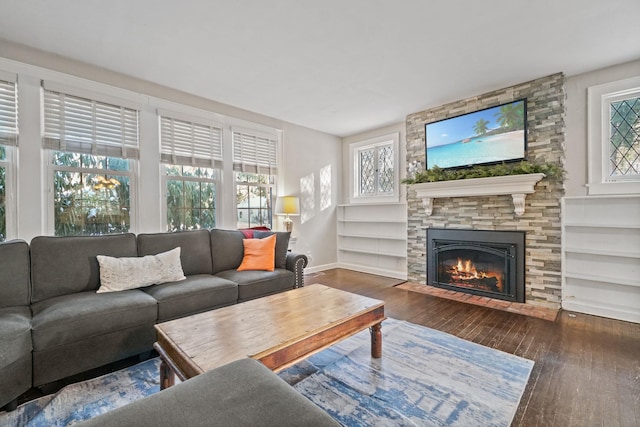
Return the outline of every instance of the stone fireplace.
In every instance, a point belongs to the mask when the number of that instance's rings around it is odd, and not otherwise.
[[[427,285],[508,301],[524,303],[524,267],[525,259],[524,254],[525,232],[515,231],[468,230],[442,229],[426,229]]]
[[[560,202],[564,192],[562,180],[545,178],[535,182],[524,198],[513,193],[497,193],[479,192],[468,195],[463,191],[444,189],[435,197],[427,197],[417,192],[415,186],[408,186],[407,197],[407,246],[407,275],[410,282],[428,285],[430,274],[436,274],[428,264],[427,243],[427,229],[493,231],[512,231],[522,233],[524,241],[523,256],[523,297],[526,304],[558,309],[561,302],[561,245]],[[409,115],[406,121],[406,164],[418,161],[425,165],[425,123],[444,119],[523,98],[527,98],[527,156],[529,160],[542,163],[552,163],[562,166],[564,161],[564,126],[565,108],[564,75],[559,73],[553,75]],[[463,180],[455,182],[455,186],[466,186]]]

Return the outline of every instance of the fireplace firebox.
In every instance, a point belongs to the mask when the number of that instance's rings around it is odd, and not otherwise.
[[[428,228],[427,233],[427,285],[509,301],[524,303],[525,297],[524,273],[525,269],[525,232],[515,231],[469,230]]]

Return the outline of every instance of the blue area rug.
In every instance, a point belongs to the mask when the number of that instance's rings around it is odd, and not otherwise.
[[[509,426],[516,411],[533,366],[531,361],[463,340],[448,334],[406,322],[389,319],[383,323],[383,358],[375,360],[370,357],[370,335],[366,330],[283,371],[278,375],[346,426]],[[56,394],[27,403],[10,413],[0,413],[0,426],[66,426],[111,410],[158,391],[158,359],[152,359],[127,369],[66,387]]]
[[[532,361],[486,347],[434,330],[406,322],[389,319],[383,323],[383,358],[373,360],[370,355],[370,334],[365,331],[282,372],[280,376],[345,426],[510,426],[533,366]]]

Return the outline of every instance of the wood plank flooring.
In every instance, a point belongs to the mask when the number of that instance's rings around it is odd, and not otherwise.
[[[385,312],[387,316],[411,322],[452,334],[464,339],[535,361],[535,365],[512,425],[529,427],[570,426],[610,426],[627,427],[640,426],[640,324],[625,322],[577,313],[562,311],[555,322],[458,302],[394,288],[399,280],[341,269],[333,269],[305,278],[305,284],[318,283],[386,301]]]

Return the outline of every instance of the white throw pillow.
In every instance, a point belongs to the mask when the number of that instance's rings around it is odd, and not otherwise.
[[[96,293],[114,292],[137,288],[162,283],[182,280],[186,279],[183,272],[180,259],[181,248],[177,248],[155,255],[149,255],[142,257],[124,257],[118,258],[101,255],[96,256],[100,267],[100,279],[101,285]]]

